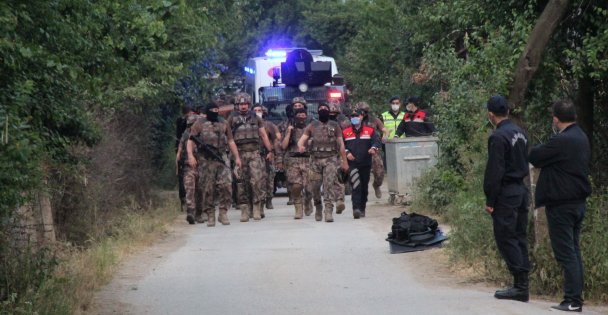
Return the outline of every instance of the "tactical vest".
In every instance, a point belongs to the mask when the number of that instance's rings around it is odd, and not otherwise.
[[[315,156],[330,156],[334,155],[338,152],[337,139],[335,134],[337,129],[339,129],[338,123],[334,121],[329,121],[325,124],[315,120],[312,123],[312,136],[313,140],[312,143],[311,150]]]
[[[298,149],[297,143],[304,133],[305,127],[304,128],[300,128],[294,127],[294,128],[291,133],[291,137],[290,137],[288,149],[287,149],[289,156],[300,157],[304,157],[309,156],[309,152],[300,153]]]
[[[204,143],[212,146],[220,152],[226,152],[227,148],[227,138],[225,130],[225,124],[223,121],[213,122],[209,121],[205,121],[202,125],[202,130],[200,135]]]
[[[255,115],[248,114],[247,116],[240,115],[232,117],[232,122],[233,134],[236,145],[239,146],[239,149],[244,149],[248,151],[253,151],[259,149],[259,129],[257,120]]]
[[[390,111],[385,111],[387,112],[382,113],[382,116],[384,123],[385,128],[389,131],[389,139],[395,138],[394,137],[398,126],[405,116],[405,112],[399,112],[398,117],[394,118]]]

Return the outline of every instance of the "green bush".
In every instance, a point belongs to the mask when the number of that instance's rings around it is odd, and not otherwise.
[[[428,210],[432,213],[442,215],[447,213],[448,206],[452,204],[456,194],[464,188],[465,184],[464,178],[459,174],[450,170],[441,171],[437,169],[432,169],[422,175],[419,180],[414,192],[414,196],[418,196],[414,200],[412,205],[413,209],[423,209]]]
[[[6,235],[0,236],[0,252],[4,254],[0,256],[0,287],[0,314],[32,314],[35,293],[48,281],[52,278],[53,272],[60,262],[54,250],[47,247],[37,248],[29,246],[23,247],[9,243],[10,238]]]

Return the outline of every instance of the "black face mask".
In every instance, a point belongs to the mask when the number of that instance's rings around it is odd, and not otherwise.
[[[329,119],[335,121],[337,121],[337,114],[331,114],[330,116],[329,114]]]
[[[296,118],[296,124],[295,122],[296,127],[301,128],[305,127],[306,122],[306,118],[302,119],[298,118]]]
[[[329,111],[327,110],[319,110],[318,115],[319,113],[319,120],[322,122],[327,122],[329,119]]]
[[[217,112],[208,111],[206,115],[207,120],[211,121],[212,122],[216,122],[218,121],[218,117],[219,113]]]

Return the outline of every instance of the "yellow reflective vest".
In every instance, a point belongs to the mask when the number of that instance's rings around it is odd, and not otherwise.
[[[393,116],[391,111],[387,111],[383,113],[382,112],[382,117],[385,128],[388,130],[389,134],[389,139],[390,139],[394,138],[397,128],[399,125],[402,120],[403,122],[404,116],[404,112],[400,111],[396,118]]]

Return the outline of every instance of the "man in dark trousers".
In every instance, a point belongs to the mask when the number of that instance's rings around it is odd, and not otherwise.
[[[378,153],[381,143],[379,135],[375,132],[374,128],[364,123],[363,119],[365,115],[364,111],[359,109],[354,111],[350,116],[351,122],[351,126],[343,130],[343,137],[345,144],[345,149],[349,167],[349,173],[350,183],[352,187],[352,193],[351,197],[353,206],[353,215],[356,220],[361,217],[365,217],[366,205],[368,194],[368,187],[372,163],[372,157]]]
[[[527,155],[528,149],[528,140],[522,129],[508,118],[509,110],[506,98],[502,96],[492,96],[487,103],[488,119],[496,129],[488,139],[488,159],[484,179],[484,191],[486,198],[485,210],[492,216],[495,240],[499,251],[514,279],[512,287],[496,291],[494,296],[499,299],[506,299],[527,302],[529,298],[528,282],[529,262],[527,242],[528,208],[528,192],[523,182],[529,171]]]
[[[585,202],[591,191],[591,186],[588,178],[591,155],[590,145],[587,136],[575,122],[576,117],[574,105],[570,102],[558,101],[552,105],[553,117],[553,124],[557,133],[547,143],[536,146],[530,152],[529,161],[536,167],[541,169],[536,188],[535,203],[536,207],[545,206],[550,239],[555,257],[564,270],[564,299],[559,305],[551,307],[560,310],[581,312],[583,303],[582,295],[583,285],[583,267],[579,244],[581,228],[586,208]]]

